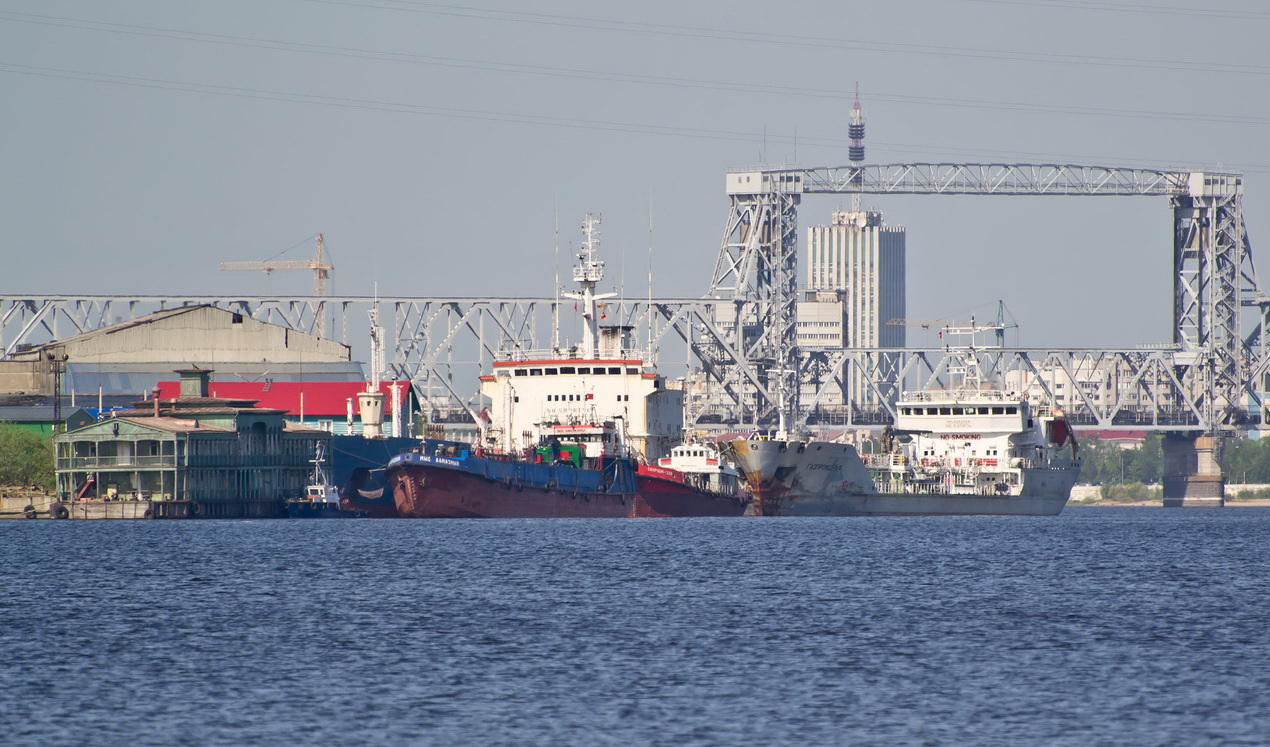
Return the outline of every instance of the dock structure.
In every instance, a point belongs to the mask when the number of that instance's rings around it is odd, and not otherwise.
[[[1194,444],[1173,449],[1166,468],[1180,504],[1211,501],[1210,450],[1201,437],[1221,438],[1263,425],[1270,407],[1270,299],[1259,288],[1242,210],[1243,176],[1219,171],[1175,171],[1053,164],[853,163],[849,166],[818,168],[756,166],[732,170],[724,183],[731,206],[715,272],[704,297],[683,299],[608,299],[604,309],[611,323],[642,331],[664,366],[678,365],[700,377],[703,397],[688,396],[687,425],[722,422],[743,429],[773,425],[778,413],[789,413],[789,427],[880,427],[894,421],[894,404],[904,389],[939,387],[948,375],[948,350],[879,347],[804,351],[797,342],[797,216],[804,196],[876,194],[1101,197],[1167,198],[1173,216],[1172,246],[1160,249],[1172,264],[1172,340],[1163,344],[1110,350],[994,347],[975,350],[973,363],[986,377],[1026,379],[1029,395],[1063,409],[1076,428],[1134,428],[1164,432]],[[392,376],[410,380],[436,422],[456,417],[476,422],[480,409],[475,393],[477,374],[499,356],[550,347],[546,335],[574,302],[560,298],[282,297],[38,296],[0,296],[0,342],[7,356],[18,356],[40,336],[59,338],[59,324],[77,333],[154,308],[203,303],[252,319],[311,333],[330,327],[347,337],[349,315],[371,308],[392,309]],[[849,381],[867,381],[868,401],[855,401]]]
[[[177,372],[181,375],[181,394],[160,399],[157,388],[152,397],[107,418],[55,436],[57,501],[47,509],[51,518],[265,518],[285,515],[285,500],[303,495],[315,453],[331,438],[326,431],[301,427],[286,420],[284,410],[255,407],[255,401],[208,396],[210,370],[193,368]]]

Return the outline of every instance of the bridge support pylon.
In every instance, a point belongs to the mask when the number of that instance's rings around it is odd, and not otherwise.
[[[1162,441],[1163,460],[1162,469],[1163,506],[1168,507],[1224,507],[1224,476],[1221,471],[1219,456],[1220,438],[1210,435],[1166,433]]]

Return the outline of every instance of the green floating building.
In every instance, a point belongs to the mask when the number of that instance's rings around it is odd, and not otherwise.
[[[56,518],[213,518],[285,516],[285,500],[303,495],[312,475],[315,456],[328,445],[329,432],[302,427],[285,419],[285,410],[256,407],[256,400],[211,397],[208,393],[211,371],[195,368],[180,370],[180,396],[163,399],[157,394],[109,417],[54,437],[58,501],[49,512]]]

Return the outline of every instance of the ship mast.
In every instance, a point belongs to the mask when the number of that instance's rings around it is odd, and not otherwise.
[[[596,259],[600,235],[599,230],[600,218],[587,213],[581,227],[586,238],[577,255],[578,263],[573,269],[573,278],[580,288],[578,292],[565,292],[562,296],[577,300],[581,306],[583,321],[583,336],[581,358],[591,360],[599,358],[598,343],[598,332],[597,301],[617,296],[616,293],[595,294],[595,288],[604,275],[604,262]]]
[[[371,376],[365,391],[358,395],[360,414],[363,426],[363,437],[377,439],[383,437],[384,393],[380,391],[380,380],[384,354],[383,331],[377,321],[377,308],[373,305],[369,312],[371,344]]]

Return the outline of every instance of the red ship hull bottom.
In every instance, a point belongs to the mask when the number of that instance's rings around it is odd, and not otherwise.
[[[636,479],[638,494],[633,517],[679,517],[742,516],[746,507],[746,501],[740,497],[704,492],[682,482],[655,477],[637,472]]]
[[[633,493],[581,492],[564,491],[554,488],[522,487],[455,470],[424,465],[408,464],[391,469],[388,476],[392,487],[398,515],[407,518],[620,518],[632,515],[636,501]]]

